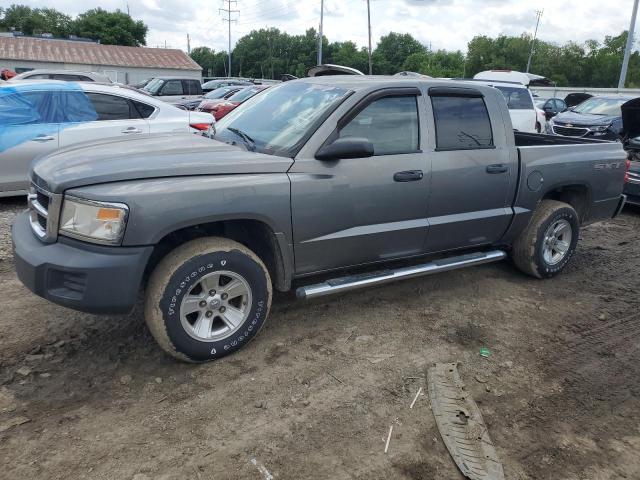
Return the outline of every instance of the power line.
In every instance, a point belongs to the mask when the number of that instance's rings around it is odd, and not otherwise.
[[[227,8],[220,8],[218,12],[225,12],[227,16],[223,20],[228,22],[228,76],[232,75],[231,43],[231,22],[237,22],[237,20],[232,18],[232,14],[236,13],[240,14],[240,10],[231,10],[231,4],[234,3],[237,7],[237,0],[222,0],[227,2]]]
[[[531,44],[526,70],[526,73],[529,73],[531,65],[537,35],[540,19],[543,14],[543,10],[537,10],[536,13],[536,17],[537,17],[535,30],[533,38]]]

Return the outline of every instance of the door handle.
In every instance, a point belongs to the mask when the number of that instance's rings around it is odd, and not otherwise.
[[[486,172],[490,174],[496,174],[505,173],[509,171],[509,167],[507,165],[503,164],[494,164],[486,167]]]
[[[135,134],[142,133],[142,130],[138,128],[134,127],[129,127],[127,128],[122,130],[121,133],[126,134]]]
[[[55,137],[41,134],[32,139],[32,141],[37,142],[46,142],[55,140]]]
[[[393,177],[394,181],[399,182],[403,182],[418,181],[422,179],[424,175],[421,170],[411,170],[409,171],[403,171],[395,173]]]

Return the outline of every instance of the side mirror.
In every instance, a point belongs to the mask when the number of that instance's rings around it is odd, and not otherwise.
[[[319,160],[333,160],[370,157],[374,155],[374,146],[367,138],[350,137],[336,139],[333,143],[321,147],[316,153],[315,158]]]

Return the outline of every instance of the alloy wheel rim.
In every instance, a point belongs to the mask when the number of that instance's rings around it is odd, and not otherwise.
[[[550,224],[544,235],[543,244],[543,257],[546,263],[550,265],[556,265],[562,261],[566,256],[570,248],[573,234],[571,224],[565,219],[560,219]]]
[[[221,340],[228,337],[240,329],[246,320],[251,309],[252,299],[251,290],[245,278],[235,272],[225,271],[216,271],[208,274],[199,279],[197,283],[192,286],[187,294],[183,297],[180,308],[180,316],[182,326],[189,336],[199,341],[210,342]]]

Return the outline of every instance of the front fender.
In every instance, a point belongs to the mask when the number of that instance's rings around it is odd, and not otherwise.
[[[269,174],[245,174],[179,177],[130,181],[90,186],[72,189],[66,192],[71,195],[94,200],[120,202],[129,205],[129,217],[122,246],[154,245],[169,233],[191,226],[223,220],[249,219],[261,221],[269,226],[274,233],[283,237],[287,243],[292,244],[291,233],[290,188],[286,173]]]

